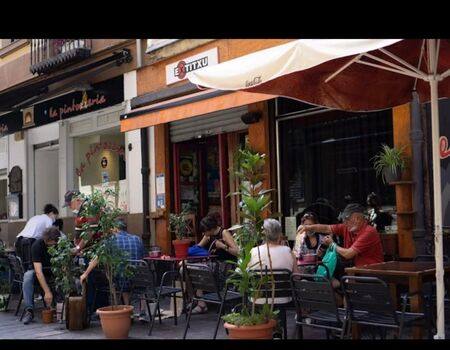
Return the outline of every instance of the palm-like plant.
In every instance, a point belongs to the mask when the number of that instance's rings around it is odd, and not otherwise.
[[[404,154],[404,146],[400,148],[392,147],[392,148],[385,144],[382,145],[382,150],[372,158],[374,166],[377,176],[382,175],[383,182],[387,183],[384,172],[387,168],[395,175],[400,171],[404,170],[406,166],[406,162]]]
[[[233,284],[242,295],[242,307],[240,313],[231,313],[222,318],[227,322],[234,325],[254,325],[266,323],[277,315],[273,310],[275,291],[275,284],[271,273],[267,276],[254,272],[253,268],[258,267],[263,270],[259,248],[259,243],[264,240],[264,232],[263,228],[264,214],[269,208],[272,202],[270,194],[273,190],[263,190],[265,155],[246,148],[238,151],[237,155],[234,175],[241,180],[238,192],[229,194],[240,197],[241,201],[239,213],[243,223],[232,228],[232,230],[236,230],[235,238],[239,249],[238,261],[235,269],[227,280],[227,283]],[[256,309],[256,300],[261,297],[261,287],[271,281],[272,291],[272,304],[264,303],[261,310]],[[259,261],[256,265],[250,266],[251,250],[257,245]],[[272,273],[272,263],[269,246],[267,246],[270,268]],[[248,304],[247,299],[251,299],[251,308]]]

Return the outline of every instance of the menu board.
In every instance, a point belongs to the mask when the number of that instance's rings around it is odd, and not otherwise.
[[[288,240],[292,240],[292,241],[296,239],[297,226],[296,225],[296,217],[294,216],[288,216],[290,217],[285,217],[285,234],[288,238]]]

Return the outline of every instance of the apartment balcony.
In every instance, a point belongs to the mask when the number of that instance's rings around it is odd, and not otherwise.
[[[83,60],[87,58],[91,55],[92,39],[31,39],[31,61],[30,70],[32,74],[37,74],[41,75],[50,73],[56,70]]]

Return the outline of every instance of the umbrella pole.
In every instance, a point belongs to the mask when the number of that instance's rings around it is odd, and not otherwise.
[[[436,281],[436,296],[437,318],[436,322],[437,326],[437,333],[434,338],[437,339],[445,339],[445,326],[444,303],[444,297],[445,291],[444,284],[443,253],[442,213],[441,182],[440,154],[439,149],[439,117],[438,94],[438,82],[435,75],[430,78],[431,108],[432,146],[433,172],[434,207],[434,222],[435,228],[434,232],[435,244]]]

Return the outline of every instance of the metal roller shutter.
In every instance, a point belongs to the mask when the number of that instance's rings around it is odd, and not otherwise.
[[[211,113],[170,123],[170,136],[171,142],[179,142],[201,137],[205,137],[222,133],[243,130],[247,129],[249,127],[241,121],[241,116],[249,111],[247,106]]]

